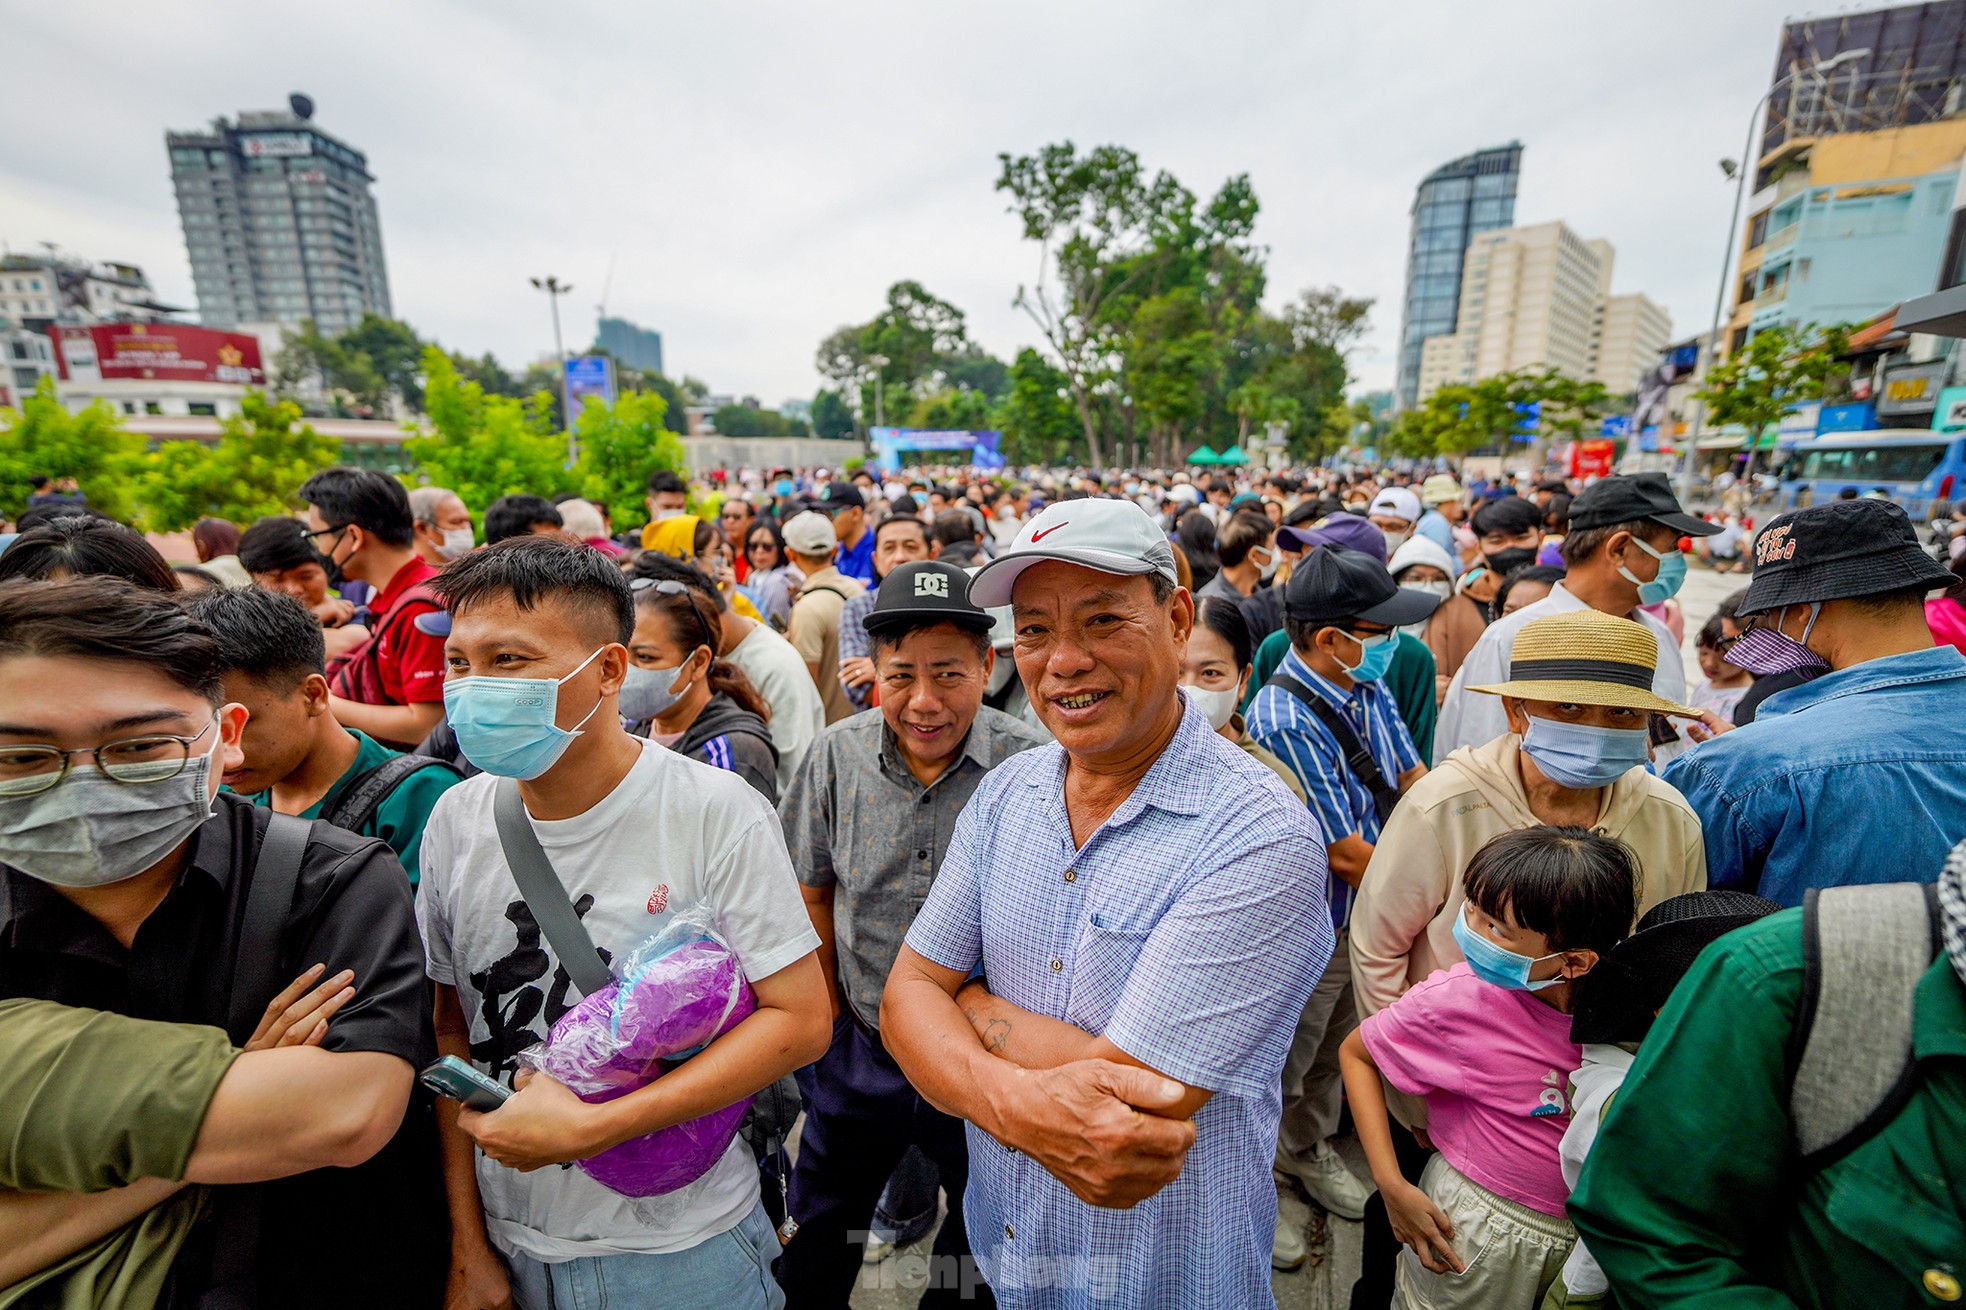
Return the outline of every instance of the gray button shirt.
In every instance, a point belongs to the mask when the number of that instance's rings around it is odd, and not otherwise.
[[[925,788],[910,774],[879,709],[865,711],[829,726],[816,741],[778,808],[796,875],[806,887],[835,887],[833,909],[838,974],[845,1000],[866,1024],[877,1025],[885,981],[944,857],[959,814],[989,769],[1015,754],[1043,743],[1044,737],[1019,720],[982,706],[956,759],[934,783]]]

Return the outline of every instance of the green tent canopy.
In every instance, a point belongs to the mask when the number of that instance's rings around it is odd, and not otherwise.
[[[1209,446],[1204,444],[1193,451],[1187,458],[1187,463],[1191,465],[1216,465],[1223,462],[1222,456]]]
[[[1249,457],[1238,444],[1232,446],[1220,455],[1219,462],[1224,465],[1247,465],[1250,461]]]

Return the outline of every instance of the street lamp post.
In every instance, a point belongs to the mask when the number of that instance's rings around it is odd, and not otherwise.
[[[875,370],[876,403],[875,426],[884,426],[883,387],[883,371],[891,361],[885,356],[876,354],[867,356],[867,361]]]
[[[1739,166],[1735,173],[1736,195],[1728,230],[1710,330],[1696,360],[1695,375],[1704,387],[1706,374],[1716,359],[1719,331],[1730,279],[1736,234],[1748,176],[1758,170],[1755,146],[1756,131],[1762,112],[1776,91],[1803,72],[1824,78],[1837,67],[1864,58],[1871,53],[1869,47],[1845,51],[1803,69],[1794,70],[1773,82],[1757,101],[1750,113],[1747,137]],[[1694,414],[1682,459],[1680,497],[1682,505],[1691,499],[1694,453],[1702,430],[1706,404],[1696,397]],[[1750,456],[1759,435],[1750,433]]]
[[[569,387],[565,370],[566,359],[557,309],[557,299],[573,289],[570,283],[561,283],[554,275],[543,278],[535,277],[530,279],[532,286],[548,294],[551,310],[562,403],[563,420],[567,430],[568,452],[568,466],[572,467],[578,456],[577,441]]]

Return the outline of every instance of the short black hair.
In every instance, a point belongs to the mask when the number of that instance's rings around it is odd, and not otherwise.
[[[1529,500],[1515,496],[1508,496],[1479,504],[1471,516],[1470,526],[1477,537],[1495,533],[1506,533],[1514,535],[1533,530],[1541,530],[1544,524],[1544,512]]]
[[[911,494],[904,493],[890,502],[891,517],[901,517],[912,518],[918,516],[920,511],[920,505]]]
[[[217,637],[224,672],[240,673],[289,695],[311,674],[325,674],[325,642],[319,621],[297,600],[289,595],[256,587],[214,590],[195,594],[183,602],[188,613]]]
[[[1930,584],[1919,583],[1909,587],[1877,592],[1846,598],[1862,612],[1884,618],[1895,618],[1900,614],[1916,608],[1922,612],[1928,593],[1936,589]]]
[[[454,614],[462,614],[479,602],[502,597],[510,598],[520,610],[531,611],[542,599],[555,598],[575,609],[588,611],[616,635],[611,639],[625,645],[632,637],[634,622],[632,594],[626,577],[610,558],[590,548],[551,537],[524,536],[508,540],[472,552],[447,567],[429,583]]]
[[[182,589],[181,581],[159,552],[135,531],[111,520],[86,516],[62,516],[22,532],[0,556],[0,579],[47,579],[54,575],[118,577],[158,592],[176,592]]]
[[[893,526],[911,526],[922,535],[925,543],[929,538],[928,528],[917,517],[896,513],[885,518],[875,527],[875,539],[878,544],[881,533]]]
[[[877,658],[882,651],[896,647],[904,640],[913,634],[946,625],[951,627],[970,641],[980,661],[985,659],[992,646],[990,629],[964,626],[945,618],[921,618],[883,625],[880,630],[867,633],[871,655]]]
[[[237,550],[241,564],[251,574],[282,571],[311,564],[326,567],[324,559],[313,545],[303,522],[290,516],[270,516],[259,519],[242,533]]]
[[[950,507],[935,516],[931,539],[938,547],[974,542],[979,534],[974,521],[966,510]]]
[[[414,542],[414,517],[405,487],[396,478],[372,469],[338,466],[318,472],[304,482],[296,495],[301,502],[316,507],[328,527],[358,526],[388,545],[402,547]]]
[[[1246,620],[1237,604],[1221,597],[1209,597],[1202,600],[1197,611],[1197,623],[1213,632],[1229,645],[1237,670],[1250,668],[1252,656],[1251,634]]]
[[[692,562],[657,551],[650,550],[639,555],[628,570],[628,577],[657,581],[672,580],[680,582],[712,600],[720,615],[730,610],[729,601],[706,574]]]
[[[50,482],[50,476],[44,473],[30,474],[29,481],[30,488],[36,491],[40,491],[46,488]]]
[[[669,469],[656,469],[650,476],[647,483],[647,493],[651,496],[658,493],[682,493],[687,495],[687,486],[679,475]]]
[[[1260,509],[1244,509],[1232,514],[1216,533],[1216,549],[1218,560],[1223,567],[1237,566],[1243,563],[1251,550],[1261,546],[1275,533],[1275,527]]]
[[[1724,616],[1717,612],[1708,618],[1699,631],[1696,638],[1696,649],[1717,649],[1725,638],[1724,625]]]
[[[1542,582],[1553,586],[1566,576],[1565,570],[1560,567],[1530,563],[1513,568],[1506,576],[1494,599],[1495,612],[1500,614],[1512,590],[1519,582]]]
[[[483,521],[486,545],[494,544],[507,539],[529,535],[537,523],[549,523],[557,527],[563,525],[563,519],[557,508],[545,498],[530,494],[516,494],[499,498],[486,508]]]
[[[217,707],[224,703],[220,646],[215,636],[187,613],[174,596],[115,577],[89,576],[54,582],[20,580],[0,583],[0,657],[82,658],[120,662],[151,668]]]
[[[1544,935],[1554,950],[1590,949],[1602,954],[1629,934],[1635,917],[1639,870],[1638,859],[1623,841],[1574,826],[1539,826],[1505,832],[1488,841],[1470,860],[1462,879],[1467,900],[1492,917]]]

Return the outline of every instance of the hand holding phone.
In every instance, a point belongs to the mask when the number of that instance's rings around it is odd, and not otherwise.
[[[512,1094],[511,1090],[455,1056],[445,1055],[420,1073],[421,1083],[438,1094],[456,1100],[473,1111],[488,1112],[498,1109]]]

